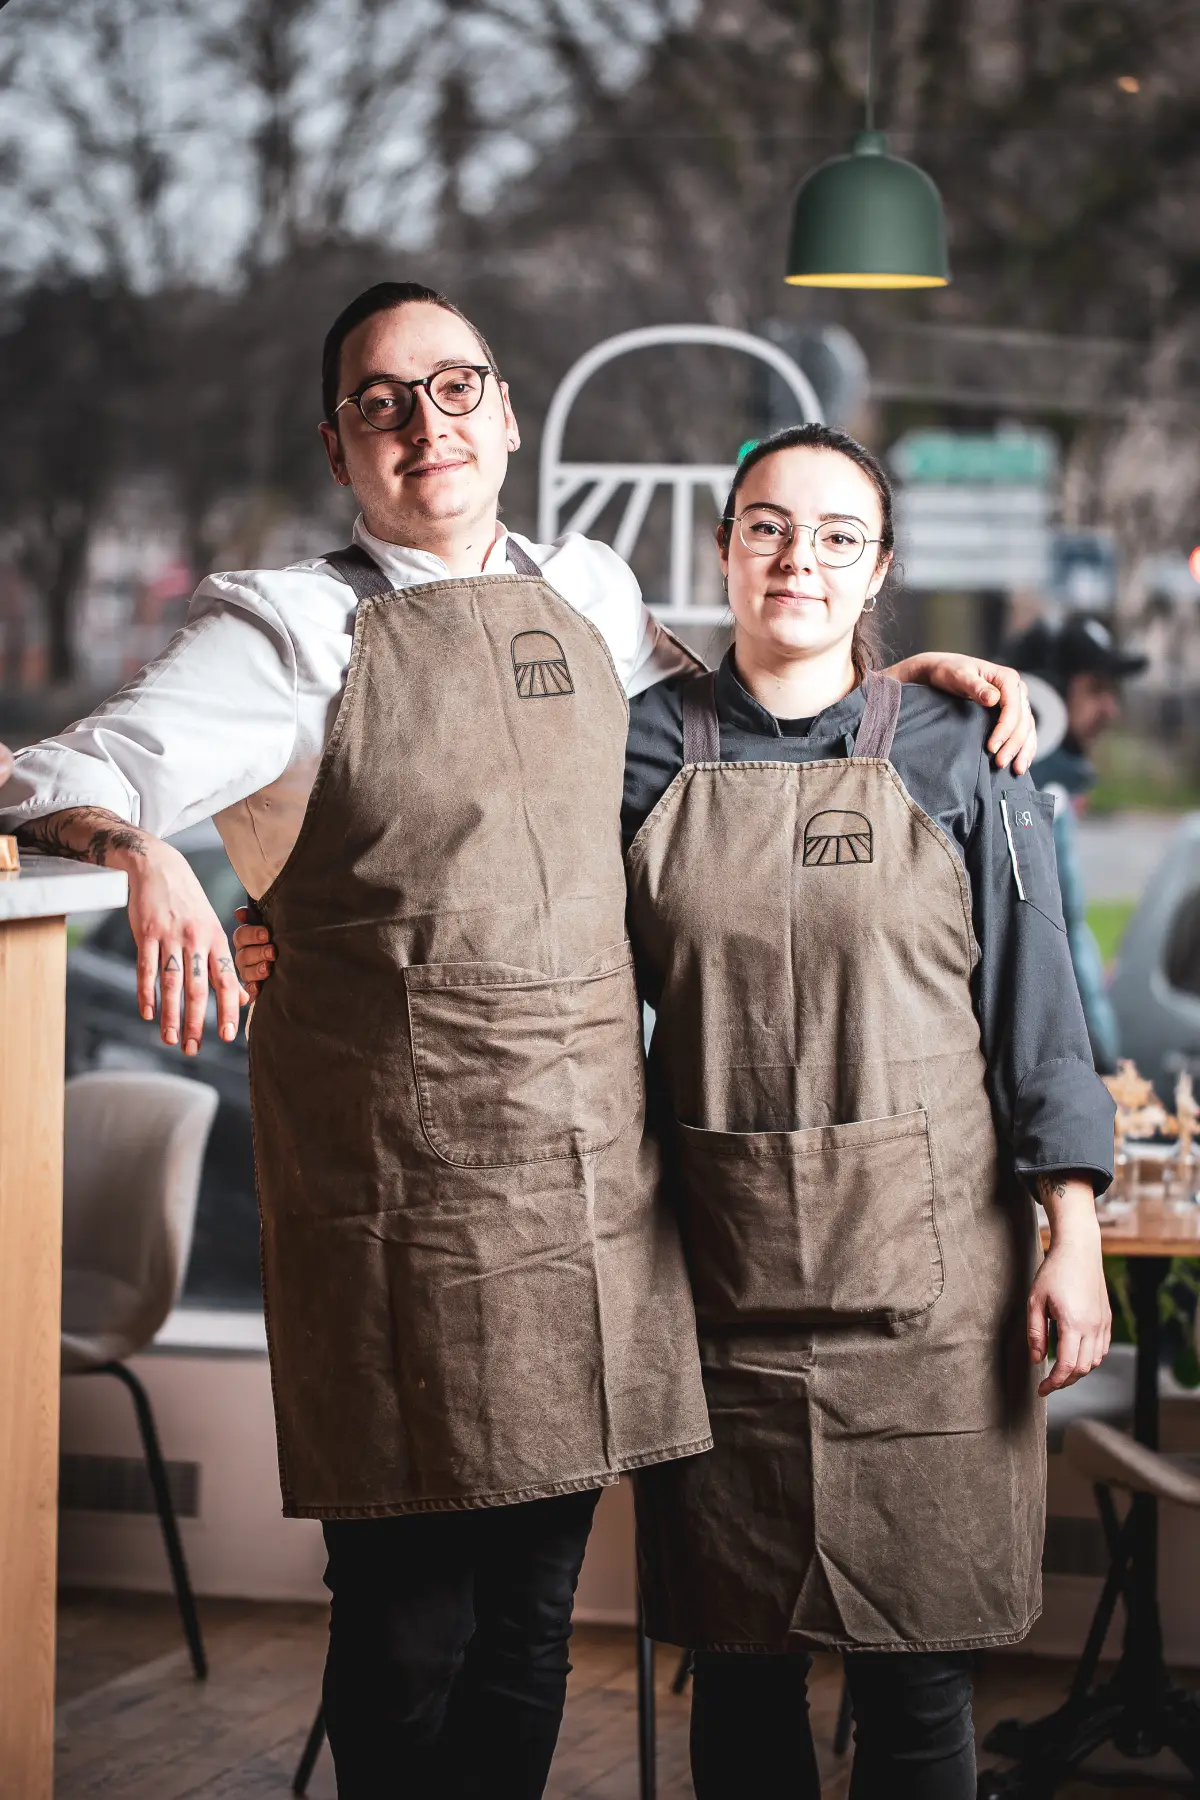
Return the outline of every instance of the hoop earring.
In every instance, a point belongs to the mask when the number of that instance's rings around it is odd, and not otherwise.
[[[861,610],[865,613],[869,613],[874,611],[878,603],[878,595],[871,595]]]

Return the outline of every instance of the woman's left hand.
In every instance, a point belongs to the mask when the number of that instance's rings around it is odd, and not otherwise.
[[[1084,1377],[1102,1361],[1110,1346],[1112,1319],[1103,1266],[1100,1236],[1091,1184],[1077,1179],[1041,1180],[1038,1185],[1051,1224],[1051,1244],[1030,1289],[1027,1317],[1030,1357],[1035,1366],[1047,1353],[1050,1319],[1057,1326],[1056,1362],[1037,1390],[1043,1397]]]
[[[901,681],[923,683],[969,699],[989,709],[999,704],[1000,712],[988,742],[988,749],[1000,769],[1011,766],[1016,774],[1025,774],[1037,753],[1036,731],[1026,685],[1019,672],[1010,667],[967,655],[948,652],[921,652],[890,667],[886,672]]]

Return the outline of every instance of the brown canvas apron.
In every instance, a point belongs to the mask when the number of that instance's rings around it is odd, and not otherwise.
[[[1044,1418],[1024,1339],[1024,1304],[1038,1253],[1031,1200],[1001,1173],[970,984],[976,956],[967,873],[947,837],[909,796],[888,760],[901,694],[894,680],[872,676],[853,756],[801,766],[768,761],[721,765],[711,676],[685,688],[685,766],[636,837],[627,857],[633,942],[663,988],[650,1055],[652,1122],[660,1111],[696,1300],[704,1378],[716,1448],[707,1456],[638,1476],[638,1514],[648,1631],[671,1642],[715,1648],[963,1648],[1021,1638],[1039,1611],[1044,1501]]]
[[[657,1157],[644,1137],[641,1019],[627,939],[619,823],[628,705],[604,641],[510,542],[516,573],[447,580],[396,591],[364,552],[339,552],[331,561],[359,596],[347,685],[293,853],[260,904],[280,955],[253,1018],[251,1077],[265,1293],[285,1513],[298,1516],[361,1517],[519,1501],[611,1483],[621,1470],[704,1448],[709,1440],[695,1345],[694,1313],[675,1228],[656,1201]]]

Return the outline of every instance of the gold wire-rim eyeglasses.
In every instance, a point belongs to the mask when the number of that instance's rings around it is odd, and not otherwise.
[[[758,556],[776,556],[791,548],[798,532],[807,531],[812,539],[814,556],[823,567],[846,568],[855,566],[869,545],[882,543],[882,538],[868,538],[855,521],[848,519],[828,519],[815,526],[793,520],[784,509],[762,501],[745,509],[741,514],[724,516],[723,522],[728,528],[737,527],[739,540],[750,554]],[[840,527],[851,527],[855,538],[860,540],[854,554],[842,560],[831,560],[820,553],[820,533],[834,531]],[[750,542],[743,528],[743,522],[751,514],[768,514],[785,529],[778,542],[765,544]]]

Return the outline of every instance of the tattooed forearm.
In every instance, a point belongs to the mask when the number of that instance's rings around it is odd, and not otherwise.
[[[1038,1195],[1043,1205],[1048,1205],[1051,1200],[1065,1198],[1068,1190],[1066,1181],[1059,1177],[1053,1176],[1038,1176],[1037,1181]]]
[[[28,849],[73,860],[107,866],[113,853],[122,852],[144,857],[147,835],[105,809],[89,807],[67,809],[19,826],[16,834],[19,842]]]

